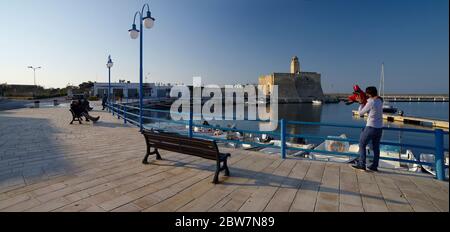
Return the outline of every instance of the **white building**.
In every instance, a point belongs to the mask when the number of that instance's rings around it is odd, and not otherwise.
[[[139,98],[139,83],[129,83],[126,82],[122,83],[111,83],[111,91],[109,95],[119,97],[121,96],[125,98]],[[144,93],[144,98],[165,98],[170,96],[170,91],[173,85],[167,84],[168,85],[162,84],[148,83],[144,83],[143,87]],[[101,96],[107,95],[108,91],[109,85],[108,83],[94,83],[93,92],[94,96],[103,97]]]

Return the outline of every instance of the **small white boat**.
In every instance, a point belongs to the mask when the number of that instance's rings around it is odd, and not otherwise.
[[[347,142],[332,140],[336,136],[328,136],[329,139],[325,141],[321,144],[317,146],[314,150],[324,151],[335,152],[350,152],[350,144]],[[322,161],[333,162],[344,163],[348,163],[352,162],[355,158],[354,157],[337,155],[329,155],[321,153],[317,153],[311,152],[308,156],[310,159]],[[344,134],[340,136],[336,138],[346,139],[348,137]]]
[[[310,150],[314,149],[315,145],[313,144],[300,144],[288,142],[286,142],[286,147],[305,149]],[[281,155],[281,153],[280,148],[267,147],[260,150],[260,152],[262,152],[268,154],[277,155]],[[287,154],[288,156],[297,157],[303,157],[309,152],[304,151],[300,151],[288,150]],[[265,144],[270,144],[274,146],[279,147],[281,146],[281,141],[279,140],[271,140],[270,142]]]
[[[419,164],[409,163],[403,163],[401,164],[409,170],[407,171],[414,172],[422,172],[422,169],[420,165]],[[417,161],[417,160],[413,154],[414,153],[410,150],[407,150],[405,154],[401,154],[401,159],[413,161]]]
[[[258,100],[257,103],[260,104],[267,104],[269,103],[263,100]],[[248,104],[247,102],[246,104]]]
[[[420,161],[422,162],[435,163],[435,155],[433,154],[421,154],[420,157]],[[436,176],[436,174],[435,167],[433,166],[422,165],[422,170],[435,176]],[[449,155],[447,151],[444,156],[445,158],[445,165],[449,166]],[[447,180],[449,177],[449,172],[448,168],[445,168],[445,174]]]
[[[223,143],[228,146],[235,148],[236,148],[240,147],[246,149],[250,149],[255,147],[256,146],[251,143],[255,143],[252,136],[250,135],[244,134],[244,136],[239,132],[234,132],[230,131],[226,132],[223,132],[219,130],[215,130],[212,134],[208,135],[214,138],[220,139],[219,142]],[[225,140],[229,140],[230,141],[225,141]],[[239,141],[240,142],[235,142],[235,141]]]
[[[270,104],[271,100],[270,102],[270,98],[264,98],[266,99],[262,98],[259,98],[257,101],[258,104]]]
[[[298,148],[303,149],[310,150],[314,149],[315,145],[313,144],[300,144],[288,142],[286,142],[286,145],[289,149],[289,147],[294,148]],[[309,152],[301,151],[296,151],[293,153],[288,155],[297,156],[303,156]],[[272,145],[280,147],[281,145],[281,141],[279,140],[273,140],[268,144],[274,144]]]
[[[313,100],[312,103],[314,105],[321,105],[324,103],[320,100]]]
[[[392,106],[387,104],[383,104],[383,112],[386,113],[390,114],[394,114],[398,112],[398,109]]]
[[[266,134],[261,134],[261,136],[259,137],[255,137],[255,142],[262,144],[269,144],[273,139],[272,137]]]

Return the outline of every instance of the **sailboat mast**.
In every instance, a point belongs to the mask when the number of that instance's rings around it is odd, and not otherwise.
[[[385,89],[385,74],[384,61],[382,64],[381,77],[380,86],[381,84],[380,91],[380,96],[384,99],[385,99],[385,94],[386,96]],[[388,101],[385,100],[383,102],[383,112],[388,113],[397,113],[398,109],[393,107],[393,106],[387,104]]]
[[[385,76],[384,67],[384,63],[382,63],[381,79],[380,84],[380,95],[383,97],[381,98],[385,98]]]
[[[382,71],[380,75],[380,80],[379,91],[379,95],[382,96],[382,92],[383,80],[383,68],[382,66]]]

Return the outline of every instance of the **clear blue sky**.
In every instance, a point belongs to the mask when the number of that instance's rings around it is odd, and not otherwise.
[[[145,70],[149,82],[169,82],[192,83],[192,76],[202,76],[205,82],[218,84],[255,83],[260,75],[276,72],[288,72],[290,59],[294,55],[299,56],[303,71],[322,72],[322,83],[326,92],[350,92],[353,83],[378,86],[382,61],[386,64],[386,88],[387,92],[449,93],[449,0],[228,0],[152,0],[150,4],[154,16],[157,20],[154,28],[145,32]],[[113,80],[124,79],[138,82],[138,41],[129,40],[128,31],[134,14],[147,0],[82,0],[72,1],[50,0],[0,0],[0,24],[2,31],[0,38],[0,82],[33,84],[32,71],[25,69],[29,65],[40,65],[45,68],[37,73],[38,83],[47,87],[64,87],[69,83],[78,84],[84,81],[107,81],[106,59],[109,53],[115,62],[113,69]]]

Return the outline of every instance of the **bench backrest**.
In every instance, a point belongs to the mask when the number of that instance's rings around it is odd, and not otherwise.
[[[148,130],[144,130],[142,133],[145,137],[147,142],[153,146],[159,149],[182,153],[201,157],[206,159],[215,160],[219,159],[219,151],[216,142],[212,141],[186,137],[175,133],[171,133]]]

